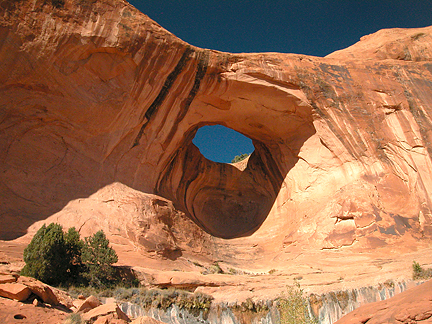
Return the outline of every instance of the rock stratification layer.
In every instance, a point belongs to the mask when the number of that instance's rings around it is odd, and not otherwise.
[[[197,48],[181,41],[123,0],[103,0],[88,2],[69,0],[56,7],[46,1],[6,0],[0,4],[0,239],[12,239],[24,234],[31,224],[62,210],[69,201],[88,197],[110,184],[119,183],[145,193],[158,195],[167,199],[224,248],[217,253],[226,260],[241,255],[262,260],[264,255],[274,260],[296,249],[338,249],[345,247],[362,250],[404,243],[400,251],[413,249],[432,237],[432,206],[432,28],[386,30],[367,36],[351,47],[322,58],[291,54],[232,54]],[[227,126],[251,138],[255,147],[244,171],[231,164],[214,163],[204,158],[191,141],[201,126],[214,124]],[[246,252],[243,247],[253,241],[253,247]]]

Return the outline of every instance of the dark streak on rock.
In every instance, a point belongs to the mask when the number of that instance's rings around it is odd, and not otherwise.
[[[407,99],[409,105],[409,109],[417,124],[418,124],[420,133],[422,137],[423,142],[429,154],[430,159],[432,160],[432,148],[431,143],[429,137],[429,133],[432,128],[432,124],[428,118],[425,114],[423,110],[418,107],[411,93],[405,88],[404,93]]]
[[[300,84],[301,89],[305,92],[315,113],[323,120],[324,120],[329,128],[332,132],[338,139],[352,157],[357,158],[361,157],[356,153],[356,151],[349,142],[349,141],[342,137],[342,130],[335,126],[337,123],[333,121],[333,118],[327,114],[324,110],[318,107],[317,103],[313,101],[314,96],[314,92],[320,92],[328,99],[332,100],[336,109],[337,107],[339,111],[344,111],[346,116],[347,114],[345,110],[340,108],[339,101],[331,86],[322,79],[318,78],[317,83],[321,91],[315,91],[305,84]],[[298,70],[298,76],[299,80],[310,78],[313,76],[305,74],[300,70]],[[348,73],[344,79],[351,80]],[[322,71],[316,70],[317,74]]]
[[[347,87],[353,94],[354,92],[351,86],[353,81],[348,71],[343,67],[337,67],[321,64],[320,67],[325,73],[321,76],[321,70],[318,76],[317,83],[321,91],[325,97],[333,101],[332,105],[336,108],[335,112],[340,112],[344,118],[348,119],[352,125],[357,125],[356,121],[351,115],[355,107],[350,107],[350,111],[348,111],[343,103],[349,104],[349,101],[342,97],[338,96],[331,85],[324,80],[326,75],[329,74],[339,81],[341,80],[347,82],[345,83],[351,87]],[[356,126],[350,130],[352,131],[345,134],[345,139],[342,143],[354,158],[360,159],[361,155],[367,148],[360,135]],[[339,123],[330,123],[330,124],[339,125]],[[349,92],[346,88],[344,92]],[[339,129],[341,135],[341,129]],[[359,148],[362,152],[359,152]]]
[[[138,145],[141,138],[144,132],[145,127],[149,121],[156,111],[158,107],[160,107],[163,102],[168,94],[170,89],[179,75],[183,70],[188,62],[191,58],[191,53],[193,53],[193,49],[190,47],[186,47],[185,51],[184,51],[182,56],[177,64],[175,68],[168,76],[161,90],[156,98],[147,110],[145,114],[146,121],[144,123],[141,127],[140,131],[135,139],[132,148]]]
[[[205,75],[207,70],[209,59],[209,55],[208,51],[203,51],[198,53],[198,64],[194,82],[193,86],[189,93],[188,97],[182,101],[179,112],[178,116],[176,118],[176,122],[174,127],[170,131],[167,137],[166,142],[167,143],[171,142],[172,139],[177,130],[177,127],[186,115],[192,102],[197,94],[200,87],[201,82]]]
[[[313,102],[311,102],[311,105],[316,113],[324,120],[329,128],[332,132],[338,139],[352,157],[357,158],[358,156],[356,155],[354,150],[348,142],[347,144],[344,138],[343,138],[341,134],[341,130],[336,128],[337,123],[332,121],[332,118],[326,114]]]
[[[167,137],[166,143],[168,143],[173,139],[174,135],[177,130],[177,125],[179,125],[181,120],[184,118],[191,104],[199,90],[200,85],[202,80],[205,76],[207,70],[209,59],[209,55],[208,51],[203,51],[198,53],[198,62],[197,71],[195,77],[194,83],[191,89],[187,98],[182,101],[181,106],[180,112],[176,119],[175,127],[173,127]],[[161,174],[164,175],[159,181],[155,192],[159,192],[160,184],[166,181],[166,176],[172,172],[173,165],[178,155],[176,151],[168,160],[169,161]],[[184,203],[186,207],[186,200]]]

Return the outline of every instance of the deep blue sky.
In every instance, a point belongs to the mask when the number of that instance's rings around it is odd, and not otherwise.
[[[199,148],[201,153],[208,159],[217,162],[230,163],[235,156],[245,153],[252,153],[254,149],[251,139],[229,128],[219,125],[214,125],[212,126],[204,126],[199,129],[193,141],[194,144]]]
[[[336,1],[314,0],[294,0],[290,1],[274,0],[265,1],[251,0],[196,0],[190,1],[172,0],[156,1],[130,0],[129,2],[169,31],[190,44],[204,48],[237,53],[244,52],[280,52],[324,56],[332,52],[349,46],[358,41],[360,37],[377,31],[384,28],[396,28],[423,27],[432,25],[432,0],[340,0]],[[220,140],[230,145],[223,150],[211,139],[223,134],[222,127],[218,127],[218,131],[208,139],[203,139],[202,142],[195,140],[196,144],[216,148],[216,161],[229,162],[236,155],[250,151],[249,147],[243,148],[240,144],[232,151],[235,140]],[[204,134],[208,135],[210,127]]]

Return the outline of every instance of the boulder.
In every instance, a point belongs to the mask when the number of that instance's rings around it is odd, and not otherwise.
[[[54,287],[49,286],[56,297],[59,303],[59,304],[63,305],[69,309],[74,306],[73,303],[73,302],[75,299],[71,297],[68,293],[62,290],[58,289]]]
[[[2,283],[4,284],[0,284],[0,296],[3,297],[20,301],[24,301],[27,300],[31,293],[31,290],[25,285],[18,283]]]
[[[102,305],[102,304],[98,298],[92,295],[87,298],[87,299],[83,301],[79,299],[75,301],[74,301],[73,305],[77,308],[77,312],[82,312],[84,313],[89,311],[90,310]]]
[[[79,310],[84,303],[84,300],[78,299],[74,300],[72,302],[73,311],[75,312],[78,312],[78,308]]]
[[[82,316],[83,320],[87,321],[94,320],[102,316],[111,315],[111,313],[114,317],[112,318],[123,320],[127,322],[130,322],[130,320],[126,314],[122,311],[120,309],[116,303],[108,303],[110,304],[105,304],[97,307],[89,311]]]
[[[45,284],[40,281],[30,277],[20,276],[17,281],[17,282],[22,284],[26,286],[36,295],[41,298],[43,302],[54,306],[59,304],[59,300],[54,292],[54,288],[49,286]]]

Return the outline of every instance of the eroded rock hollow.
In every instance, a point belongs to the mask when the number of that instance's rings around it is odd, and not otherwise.
[[[172,201],[174,205],[210,236],[226,239],[250,237],[275,251],[282,251],[298,243],[322,249],[334,249],[354,245],[366,249],[404,241],[406,247],[431,238],[432,155],[432,43],[431,28],[384,30],[365,37],[357,44],[323,58],[291,54],[233,54],[197,48],[181,41],[123,0],[101,0],[89,3],[75,0],[66,0],[63,6],[57,8],[43,1],[5,1],[0,4],[0,239],[12,239],[24,234],[30,225],[64,209],[70,201],[86,198],[114,183],[120,183],[143,193],[156,194]],[[234,165],[211,162],[202,156],[192,140],[199,127],[216,124],[226,126],[251,138],[255,148],[244,170]]]

